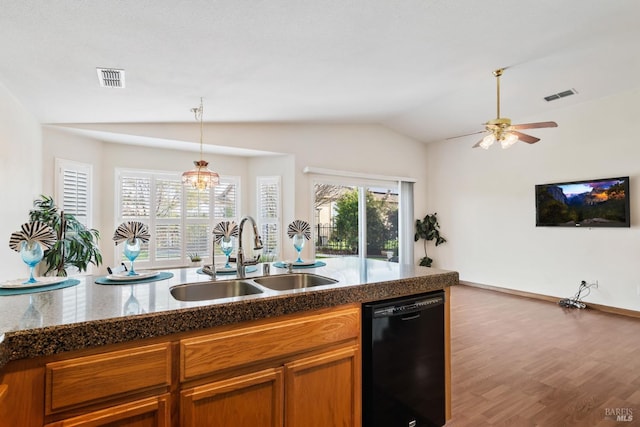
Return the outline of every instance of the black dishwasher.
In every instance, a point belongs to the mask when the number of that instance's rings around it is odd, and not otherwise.
[[[439,291],[419,295],[363,304],[363,373],[362,377],[363,401],[363,427],[442,427],[445,422],[444,292]]]

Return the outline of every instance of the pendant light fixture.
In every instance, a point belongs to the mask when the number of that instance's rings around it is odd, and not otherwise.
[[[199,107],[191,109],[195,116],[196,120],[200,120],[200,160],[194,161],[195,168],[182,174],[182,183],[198,190],[204,190],[213,187],[219,183],[219,175],[215,172],[208,169],[208,162],[202,159],[203,155],[203,106],[202,99],[201,97]]]

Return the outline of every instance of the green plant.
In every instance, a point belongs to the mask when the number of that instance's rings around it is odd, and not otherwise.
[[[201,255],[200,257],[197,252],[195,253],[188,254],[189,257],[192,262],[198,262],[202,261]]]
[[[421,258],[419,264],[420,266],[431,267],[433,261],[434,260],[427,255],[427,242],[430,241],[435,240],[435,246],[439,246],[447,241],[444,237],[440,235],[440,227],[437,218],[437,213],[432,214],[427,214],[421,221],[420,219],[416,220],[415,229],[414,242],[423,239],[423,241],[425,256]]]
[[[75,267],[81,272],[86,271],[89,264],[99,266],[102,262],[102,256],[98,247],[99,231],[95,229],[88,229],[72,215],[59,211],[52,197],[41,195],[39,199],[33,200],[34,209],[29,211],[30,221],[40,221],[52,227],[56,233],[58,240],[52,248],[44,252],[43,260],[46,265],[45,275],[53,271],[56,276],[67,276],[66,268]]]

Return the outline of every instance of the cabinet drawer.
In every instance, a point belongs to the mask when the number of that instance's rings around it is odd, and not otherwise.
[[[359,337],[360,329],[360,311],[358,307],[350,307],[327,312],[302,316],[260,325],[244,327],[200,337],[184,339],[180,341],[180,377],[182,381],[193,379],[220,370],[280,357]]]
[[[123,404],[55,422],[46,425],[45,427],[89,427],[112,426],[137,426],[170,427],[171,423],[170,404],[170,397],[168,393],[160,396],[148,398]]]
[[[171,382],[171,352],[169,343],[164,343],[127,350],[116,351],[50,363],[46,364],[46,413],[49,414],[79,405],[91,403],[103,399],[113,398],[152,388],[169,386]]]

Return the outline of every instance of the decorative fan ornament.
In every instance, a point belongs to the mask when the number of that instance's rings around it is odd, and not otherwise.
[[[218,244],[224,238],[234,237],[238,237],[239,230],[237,224],[233,221],[222,221],[215,225],[213,232],[215,241]]]
[[[57,238],[55,231],[48,225],[39,221],[33,221],[21,225],[21,231],[11,233],[9,245],[11,249],[17,252],[21,250],[20,246],[22,241],[31,242],[35,241],[40,244],[44,250],[49,250],[55,245]]]
[[[136,238],[140,239],[142,243],[147,243],[150,238],[150,234],[147,225],[139,221],[130,221],[122,223],[118,226],[114,233],[113,239],[116,245],[123,242],[128,240],[132,241]]]
[[[288,231],[287,231],[289,238],[293,238],[297,234],[301,234],[307,239],[305,240],[310,240],[311,236],[311,227],[308,222],[300,220],[295,220],[290,224],[288,226]]]

